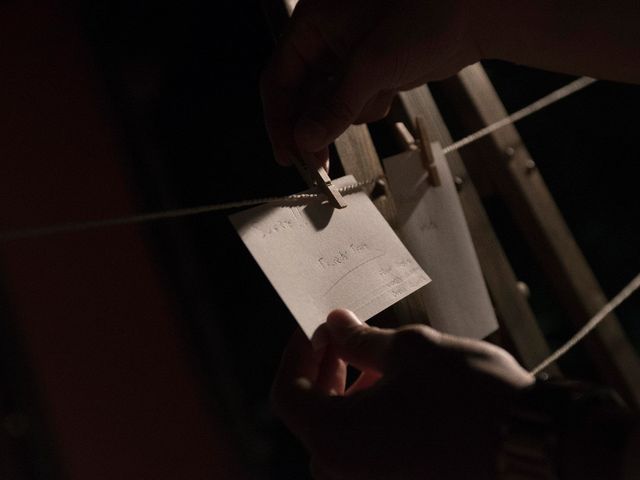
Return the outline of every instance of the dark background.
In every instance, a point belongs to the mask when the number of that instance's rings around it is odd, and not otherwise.
[[[95,73],[104,88],[104,113],[119,133],[127,155],[124,159],[136,187],[141,212],[292,193],[304,186],[294,171],[275,166],[262,121],[257,81],[274,43],[258,2],[139,2],[90,1],[72,10],[93,53]],[[268,392],[281,351],[295,323],[231,228],[226,212],[153,224],[146,231],[157,259],[179,299],[181,327],[194,351],[194,366],[203,372],[209,396],[224,407],[224,419],[244,462],[256,478],[306,478],[307,457],[269,411]],[[611,297],[639,271],[638,146],[640,87],[601,82],[522,122],[517,127],[606,294]],[[519,277],[531,287],[531,302],[552,345],[559,345],[573,330],[549,290],[503,205],[489,198],[486,205]],[[568,77],[494,61],[484,64],[510,113],[572,80]],[[640,300],[636,296],[618,310],[621,321],[636,346],[640,344]],[[595,379],[586,355],[579,349],[560,364],[566,372],[576,377]],[[384,138],[385,126],[379,123],[374,130],[383,155],[393,154]],[[454,139],[467,134],[451,124]]]

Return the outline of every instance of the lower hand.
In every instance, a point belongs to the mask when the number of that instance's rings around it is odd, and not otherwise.
[[[326,323],[314,335],[316,351],[300,331],[295,334],[285,352],[272,392],[276,412],[310,452],[313,478],[338,480],[349,478],[411,479],[492,478],[501,422],[518,393],[533,383],[533,378],[506,351],[489,343],[445,335],[425,326],[413,326],[392,330],[364,326],[350,311],[338,310],[331,313]],[[351,364],[362,372],[360,377],[350,388],[346,388],[346,364]]]

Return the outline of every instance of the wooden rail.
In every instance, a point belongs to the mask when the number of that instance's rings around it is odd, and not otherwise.
[[[499,242],[465,165],[457,151],[446,156],[453,175],[463,182],[459,192],[461,202],[485,279],[491,295],[503,335],[507,343],[525,367],[532,368],[549,355],[549,349],[526,298],[517,286],[518,280]],[[444,145],[452,144],[452,140],[436,105],[427,87],[423,86],[410,91],[399,93],[400,108],[395,110],[396,119],[410,122],[418,116],[424,116],[433,139]],[[557,367],[553,367],[548,373],[559,374]]]
[[[482,141],[464,148],[461,153],[467,163],[482,163],[483,168],[491,176],[496,190],[511,210],[514,223],[521,229],[531,250],[541,266],[560,303],[576,326],[580,327],[607,302],[606,298],[580,249],[570,231],[515,127],[509,126],[497,131]],[[610,384],[635,408],[640,408],[640,359],[612,313],[597,330],[585,340],[591,358],[604,381]],[[443,92],[453,107],[451,112],[459,123],[471,132],[505,117],[507,113],[483,68],[478,64],[467,68],[458,75],[443,84]]]

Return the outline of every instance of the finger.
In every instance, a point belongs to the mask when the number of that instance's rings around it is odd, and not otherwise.
[[[320,369],[314,368],[318,361],[311,361],[311,367],[308,366],[313,355],[313,348],[299,332],[286,349],[282,364],[274,388],[274,396],[279,405],[278,411],[291,432],[297,436],[310,452],[313,458],[322,461],[322,467],[334,466],[329,470],[325,468],[316,470],[316,478],[325,478],[335,480],[352,477],[335,476],[340,470],[333,467],[345,464],[344,456],[350,444],[351,431],[347,426],[356,413],[354,409],[363,407],[361,403],[355,403],[352,397],[323,395],[318,386],[326,387],[327,383],[322,378],[324,365]],[[326,355],[333,355],[330,350],[334,347],[331,341],[323,347],[322,334],[313,337],[319,351],[325,348]],[[315,370],[316,376],[316,386],[304,378],[291,382],[300,372],[306,372],[307,377],[312,378]],[[344,386],[344,367],[340,366],[340,383]],[[329,325],[324,329],[329,332]]]
[[[379,372],[368,370],[367,371],[363,371],[353,384],[346,390],[345,395],[352,395],[356,393],[370,388],[378,382],[382,376]]]
[[[280,366],[275,378],[271,394],[272,403],[276,413],[283,421],[293,434],[297,436],[307,448],[311,450],[325,449],[335,441],[334,437],[337,426],[344,422],[345,408],[342,396],[328,396],[317,389],[314,384],[317,380],[319,365],[314,357],[312,345],[299,328],[292,337],[283,354]]]
[[[302,96],[307,95],[318,85],[323,83],[329,73],[335,69],[335,65],[339,60],[327,45],[322,35],[310,17],[317,16],[317,12],[302,14],[304,9],[297,8],[291,20],[289,29],[278,45],[269,64],[266,69],[261,80],[261,92],[264,108],[264,119],[277,162],[284,165],[292,164],[291,157],[297,153],[293,135],[294,121],[298,118],[300,106],[303,101]]]
[[[357,124],[367,123],[377,121],[387,116],[391,108],[391,106],[397,92],[393,91],[385,91],[372,98],[365,106],[357,118],[355,122]]]
[[[317,165],[322,167],[329,174],[330,162],[329,153],[329,149],[326,147],[313,154]]]
[[[263,107],[263,116],[266,128],[272,147],[275,159],[278,164],[285,166],[291,165],[296,149],[293,139],[293,127],[295,119],[295,105],[297,94],[296,87],[287,87],[277,81],[277,74],[270,70],[266,70],[261,77],[260,88]]]
[[[356,55],[348,65],[343,76],[328,96],[321,96],[305,108],[294,128],[294,136],[296,144],[302,151],[315,152],[327,146],[351,125],[355,122],[365,106],[374,95],[380,90],[380,86],[372,78],[368,62]]]
[[[304,60],[290,42],[286,38],[277,47],[270,62],[263,72],[261,77],[260,88],[263,105],[263,112],[265,123],[277,162],[283,165],[291,165],[291,157],[296,149],[293,140],[293,126],[296,115],[296,104],[299,90],[306,75],[306,68]]]
[[[265,123],[277,162],[283,165],[288,165],[292,163],[291,157],[296,154],[296,148],[293,136],[293,126],[298,114],[298,107],[300,92],[314,65],[313,60],[319,56],[312,48],[320,48],[312,42],[306,42],[298,40],[303,30],[292,27],[291,31],[285,36],[276,48],[271,60],[262,75],[260,87],[263,106]],[[297,48],[296,43],[306,46],[304,51]]]
[[[386,330],[367,326],[361,323],[354,313],[348,310],[339,309],[331,312],[327,319],[327,329],[330,335],[330,342],[340,357],[360,370],[374,370],[383,374],[387,368],[394,334],[394,330]]]
[[[327,395],[343,395],[345,391],[346,380],[347,372],[346,363],[338,357],[333,347],[329,345],[326,349],[318,370],[318,374],[315,386],[318,391]]]
[[[316,379],[318,371],[318,363],[314,357],[311,344],[302,331],[298,328],[291,338],[283,354],[280,365],[273,384],[271,395],[272,402],[277,414],[290,426],[300,424],[298,417],[303,417],[313,412],[316,396],[311,393],[312,386]]]

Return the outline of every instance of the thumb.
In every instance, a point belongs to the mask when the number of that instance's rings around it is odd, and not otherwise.
[[[373,81],[366,62],[354,59],[335,89],[328,95],[317,95],[307,109],[303,112],[294,128],[294,139],[299,149],[304,152],[317,152],[326,147],[349,127],[356,122],[367,105],[377,92],[376,85]]]
[[[368,326],[362,323],[352,311],[341,309],[330,312],[326,324],[331,343],[339,357],[361,370],[373,370],[383,373],[387,370],[389,354],[394,335],[393,331]]]

